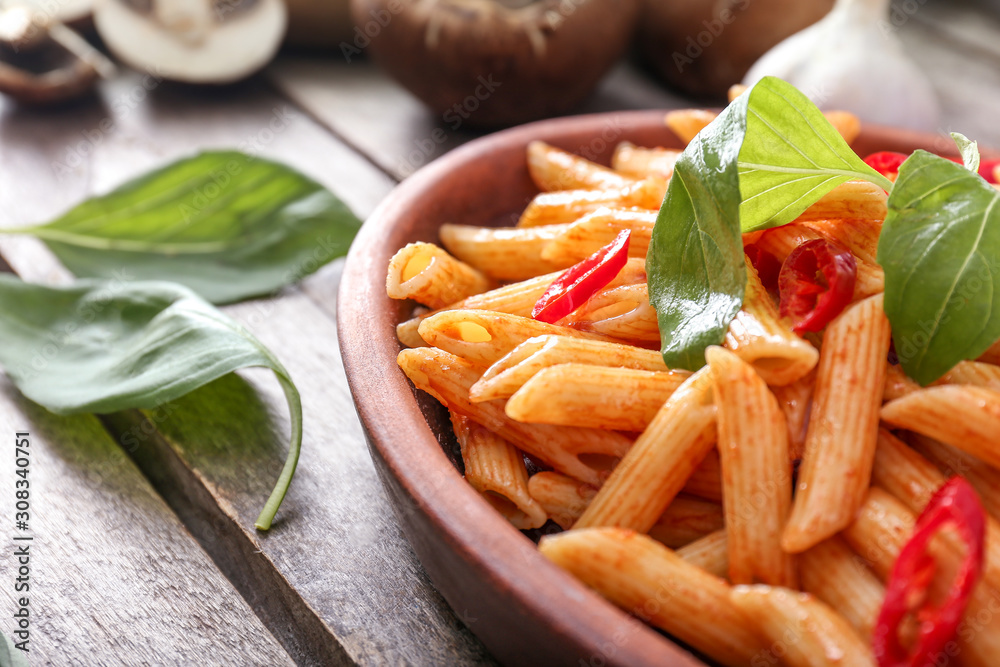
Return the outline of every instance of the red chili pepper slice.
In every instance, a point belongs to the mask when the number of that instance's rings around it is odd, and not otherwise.
[[[781,267],[781,263],[774,255],[767,251],[762,249],[753,242],[744,247],[745,252],[751,263],[757,271],[758,275],[764,287],[769,290],[777,288],[779,275]]]
[[[986,515],[974,490],[964,478],[956,476],[948,480],[933,496],[918,518],[912,537],[903,547],[890,575],[885,598],[873,635],[873,650],[880,667],[921,667],[933,665],[947,643],[955,634],[970,597],[983,571]],[[954,526],[966,545],[966,553],[945,599],[935,608],[923,599],[935,571],[934,558],[927,552],[931,539],[948,524]],[[909,650],[900,643],[899,626],[917,602],[921,605],[915,612],[920,625],[916,646]]]
[[[901,164],[910,156],[902,153],[889,151],[882,151],[871,154],[863,160],[866,164],[884,176],[889,177],[894,177],[898,172]]]
[[[586,259],[569,268],[550,285],[532,308],[532,318],[549,323],[554,323],[578,308],[588,299],[614,279],[625,265],[627,261],[630,238],[630,230],[624,230],[618,234],[614,240]]]
[[[819,331],[843,311],[852,298],[857,274],[856,260],[850,251],[823,239],[815,239],[800,244],[786,258],[781,268],[778,279],[780,314],[793,320],[793,330],[797,333]]]
[[[992,184],[997,184],[996,171],[998,166],[1000,166],[1000,159],[993,159],[991,160],[981,160],[979,168],[979,174],[988,182]]]
[[[988,183],[996,183],[997,181],[994,175],[994,171],[997,166],[1000,165],[1000,160],[994,159],[992,160],[981,160],[978,171],[979,175],[983,177]],[[963,162],[962,158],[950,156],[947,159],[957,163],[962,164]]]
[[[909,156],[902,153],[887,151],[882,151],[870,155],[864,159],[865,163],[883,175],[894,179],[898,172],[901,165]],[[1000,165],[1000,159],[980,160],[978,173],[989,183],[997,183],[995,176],[995,168]],[[961,164],[963,161],[960,157],[948,156],[947,159]]]

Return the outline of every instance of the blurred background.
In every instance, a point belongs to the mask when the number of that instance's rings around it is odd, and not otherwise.
[[[140,86],[131,97],[237,98],[254,86],[269,85],[362,153],[393,179],[403,178],[453,146],[489,130],[551,116],[614,110],[724,104],[729,88],[773,73],[794,83],[824,108],[850,110],[866,121],[942,133],[958,130],[986,145],[1000,146],[995,112],[1000,108],[1000,5],[991,0],[345,0],[7,0],[0,16],[0,89],[9,100],[5,113],[46,113],[54,120],[67,110],[107,105],[110,128],[130,104],[121,91]]]

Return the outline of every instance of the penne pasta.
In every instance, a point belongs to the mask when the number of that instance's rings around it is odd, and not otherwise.
[[[612,157],[612,168],[616,171],[635,178],[644,178],[654,175],[668,179],[672,176],[674,165],[682,151],[662,148],[646,148],[638,147],[628,142],[621,142],[616,148]]]
[[[884,389],[885,360],[889,349],[890,338],[889,323],[883,311],[881,294],[850,305],[827,327],[824,335],[804,453],[792,513],[782,539],[783,549],[797,554],[838,532],[851,522],[868,488],[878,431],[879,409]]]
[[[656,212],[639,209],[616,209],[602,208],[582,217],[568,226],[545,246],[541,253],[542,259],[560,264],[572,265],[590,256],[614,240],[619,233],[627,229],[631,231],[628,253],[630,257],[645,258],[656,218]]]
[[[731,600],[753,623],[760,638],[770,647],[765,654],[757,657],[757,664],[765,664],[766,660],[780,657],[781,663],[790,667],[823,667],[833,664],[855,667],[876,667],[876,662],[869,646],[840,615],[824,603],[807,593],[800,593],[783,588],[759,585],[733,587]]]
[[[802,588],[827,604],[848,621],[861,637],[871,637],[885,596],[885,587],[875,575],[838,535],[816,545],[800,554],[798,560]]]
[[[429,393],[446,407],[471,419],[558,471],[597,487],[617,460],[625,454],[632,444],[631,440],[615,432],[581,428],[523,424],[510,419],[504,413],[501,401],[474,404],[468,400],[468,390],[479,374],[475,366],[459,357],[436,348],[425,347],[402,350],[397,357],[397,363],[417,388]]]
[[[789,456],[792,461],[801,460],[804,450],[809,415],[815,383],[815,370],[792,383],[782,386],[772,386],[771,390],[784,414],[786,419],[789,441]]]
[[[696,109],[681,109],[667,112],[664,121],[666,125],[685,145],[690,143],[699,132],[716,118],[717,113],[712,111]]]
[[[880,199],[881,211],[871,213],[872,217],[863,217],[863,211],[853,212],[858,217],[832,216],[810,219],[804,215],[799,218],[803,227],[811,230],[849,250],[858,258],[872,264],[877,264],[877,250],[882,221],[885,214],[885,195],[881,188],[868,183],[863,184],[876,190]],[[853,181],[848,184],[862,183]]]
[[[726,530],[721,529],[704,536],[676,550],[676,555],[689,564],[697,567],[717,577],[724,578],[728,575],[728,551]]]
[[[860,119],[854,114],[846,111],[830,110],[823,113],[826,118],[842,136],[848,144],[852,143],[857,137],[861,129]]]
[[[897,499],[879,487],[872,487],[855,521],[842,534],[855,552],[864,559],[883,582],[887,579],[902,548],[913,532],[916,516]],[[994,612],[1000,605],[1000,594],[990,586],[980,585],[973,591],[957,634],[948,651],[951,656],[957,656],[964,667],[992,667],[1000,663],[1000,615]],[[929,551],[942,572],[956,572],[959,556],[945,547],[940,537],[931,542]],[[945,586],[938,577],[932,580],[930,595],[943,595]]]
[[[873,482],[902,501],[913,513],[920,514],[936,490],[946,483],[947,477],[930,462],[886,430],[880,429],[872,476]],[[982,579],[1000,592],[1000,525],[992,517],[987,517],[985,550],[986,556]],[[948,543],[958,554],[961,548],[958,542],[953,540]]]
[[[708,452],[692,473],[684,487],[685,492],[695,496],[721,503],[722,499],[722,479],[720,459],[717,450],[712,448]]]
[[[883,392],[883,401],[889,401],[909,394],[921,389],[920,385],[908,377],[899,365],[895,364],[887,364],[886,375]]]
[[[686,379],[685,374],[614,368],[572,363],[553,366],[541,369],[529,379],[509,398],[505,409],[508,416],[520,422],[566,425],[639,432],[645,430],[663,404]]]
[[[722,529],[724,524],[723,509],[719,504],[682,496],[678,496],[671,503],[649,531],[649,536],[672,549],[682,547]]]
[[[530,316],[533,307],[548,287],[562,272],[556,272],[508,285],[470,297],[447,307],[412,318],[397,325],[397,336],[404,345],[415,347],[426,345],[418,332],[419,325],[424,319],[444,310],[489,310],[526,317]],[[640,282],[646,282],[645,261],[638,259],[629,259],[623,269],[609,284],[608,288]]]
[[[597,492],[597,488],[557,472],[545,471],[534,474],[528,481],[528,491],[554,522],[564,529],[570,529],[583,513]],[[650,531],[650,534],[662,541],[669,540],[675,544],[684,544],[722,526],[721,506],[716,502],[708,502],[691,497],[678,496],[671,504]]]
[[[660,340],[656,311],[649,302],[646,284],[635,284],[607,288],[597,293],[579,309],[563,320],[564,324],[577,330],[599,335],[611,339],[639,344],[658,344]]]
[[[960,475],[966,478],[975,488],[986,511],[995,519],[1000,519],[1000,471],[966,452],[919,434],[911,433],[907,436],[908,443],[919,453],[934,464],[947,476]]]
[[[731,352],[714,346],[705,351],[712,377],[714,401],[717,409],[718,447],[722,467],[723,499],[728,540],[729,580],[736,585],[760,582],[790,588],[798,587],[794,558],[781,549],[781,533],[788,518],[791,504],[792,474],[785,419],[775,399],[764,382],[749,365]]]
[[[531,476],[528,482],[528,490],[530,495],[544,510],[552,520],[565,530],[570,529],[583,513],[597,492],[597,488],[557,472],[543,471]]]
[[[808,374],[817,364],[820,354],[811,344],[794,333],[779,317],[777,310],[749,260],[745,257],[747,272],[747,285],[742,308],[730,324],[725,340],[725,346],[754,368],[767,384],[776,385],[791,384]]]
[[[527,152],[528,169],[533,180],[540,190],[545,191],[580,189],[603,189],[622,188],[635,183],[636,179],[630,178],[603,166],[539,141],[533,141],[528,145]]]
[[[712,381],[708,369],[703,369],[687,379],[661,408],[650,425],[640,436],[624,459],[620,462],[578,522],[578,527],[616,526],[647,532],[674,499],[694,470],[716,442],[716,410],[711,401]]]
[[[729,87],[727,94],[729,102],[733,102],[736,98],[743,94],[748,88],[748,86],[741,84],[734,84]]]
[[[531,497],[528,490],[528,477],[522,454],[508,442],[465,416],[451,412],[451,422],[460,447],[465,469],[465,478],[492,506],[520,530],[539,528],[546,522],[548,517],[542,506]]]
[[[542,258],[543,248],[563,231],[567,229],[566,225],[551,225],[529,228],[504,228],[476,227],[464,225],[444,224],[440,229],[441,242],[451,254],[496,280],[523,280],[569,267],[574,262],[554,262]]]
[[[592,528],[543,537],[538,547],[543,555],[618,606],[660,628],[724,665],[743,667],[764,649],[764,645],[750,629],[750,622],[731,602],[729,586],[722,580],[687,563],[668,548],[644,535],[616,528]]]
[[[607,190],[569,190],[539,193],[528,205],[519,218],[516,226],[520,228],[575,222],[587,214],[606,207],[628,210],[643,210],[655,213],[661,204],[667,188],[667,182],[660,176],[651,176],[625,187]]]
[[[419,336],[430,345],[445,350],[484,367],[493,364],[529,338],[544,335],[557,335],[575,337],[600,338],[596,335],[528,318],[493,311],[473,310],[446,310],[423,319],[418,328]]]
[[[975,386],[1000,391],[1000,367],[976,361],[961,361],[930,386],[937,386],[950,384]],[[883,399],[888,402],[914,393],[922,389],[919,384],[907,376],[899,365],[888,365],[885,388]]]
[[[544,335],[527,339],[487,369],[470,391],[470,398],[475,402],[509,397],[540,370],[561,364],[571,363],[649,371],[669,372],[682,380],[691,374],[686,370],[669,371],[658,351],[641,349],[633,346],[581,338],[555,335]]]
[[[954,367],[932,384],[937,385],[951,384],[976,386],[1000,392],[1000,366],[974,361],[961,361]]]
[[[992,344],[977,360],[984,363],[988,363],[996,365],[1000,364],[1000,340]]]
[[[963,450],[994,466],[1000,466],[1000,450],[997,446],[997,435],[1000,430],[1000,391],[971,386],[943,385],[920,390],[884,404],[881,411],[882,420],[898,428],[912,430]]]
[[[411,243],[396,253],[391,260],[388,268],[386,284],[387,296],[396,299],[411,299],[431,308],[440,308],[470,296],[484,292],[493,287],[491,281],[479,271],[456,259],[434,244],[424,243]]]

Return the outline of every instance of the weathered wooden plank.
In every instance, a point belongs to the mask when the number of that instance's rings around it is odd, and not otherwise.
[[[283,56],[267,68],[268,79],[286,95],[339,137],[365,155],[383,171],[400,180],[428,162],[480,134],[468,128],[447,123],[441,118],[437,118],[406,90],[392,81],[369,61],[355,59],[351,64],[329,59]]]
[[[270,66],[267,73],[270,81],[320,122],[357,149],[383,170],[400,180],[449,150],[484,133],[453,117],[437,117],[406,90],[392,80],[371,62],[357,59],[350,63],[325,59],[283,56]],[[673,108],[690,105],[683,98],[669,92],[624,62],[614,69],[576,112],[591,113],[624,109]]]
[[[471,664],[490,660],[430,584],[397,527],[368,454],[340,364],[334,321],[294,287],[276,298],[226,308],[260,337],[288,367],[301,390],[307,422],[299,471],[271,532],[259,535],[251,527],[283,461],[287,437],[286,407],[271,376],[251,372],[219,381],[146,417],[148,424],[136,413],[123,413],[104,419],[148,476],[297,662],[307,664],[355,661],[362,663]],[[163,88],[117,122],[71,179],[87,181],[87,192],[100,191],[166,159],[202,148],[240,145],[291,164],[336,190],[363,216],[393,185],[389,179],[258,82],[221,93]],[[30,279],[60,280],[61,270],[42,245],[25,238],[17,244],[0,241],[0,249],[17,272]],[[0,154],[0,175],[33,201],[55,186],[54,173],[17,173]],[[64,140],[82,131],[70,112],[53,120],[19,119],[22,133],[62,132]],[[325,289],[335,290],[340,276],[336,262],[312,278]],[[104,87],[105,96],[115,100],[137,84],[136,77]],[[273,118],[291,113],[295,118],[279,131],[265,132]],[[57,211],[38,204],[30,220],[44,219]],[[170,442],[150,430],[158,425]]]
[[[160,664],[231,664],[292,665],[291,659],[133,464],[93,416],[58,417],[21,397],[6,378],[0,378],[0,436],[5,444],[0,453],[0,515],[4,522],[4,544],[0,552],[2,630],[11,636],[19,598],[29,598],[29,658],[33,665],[56,664],[122,665],[150,661]],[[15,464],[15,431],[29,431],[29,533],[15,529]],[[14,549],[28,546],[27,592],[14,590],[21,563]],[[32,541],[14,541],[13,536],[33,536]]]

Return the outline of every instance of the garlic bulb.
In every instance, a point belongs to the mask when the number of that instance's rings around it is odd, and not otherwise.
[[[818,22],[780,42],[757,61],[748,72],[742,83],[750,85],[767,75],[779,77],[796,86],[822,108],[850,111],[866,122],[923,130],[938,130],[941,110],[934,89],[922,71],[907,57],[888,17],[891,0],[838,0],[831,12]]]

